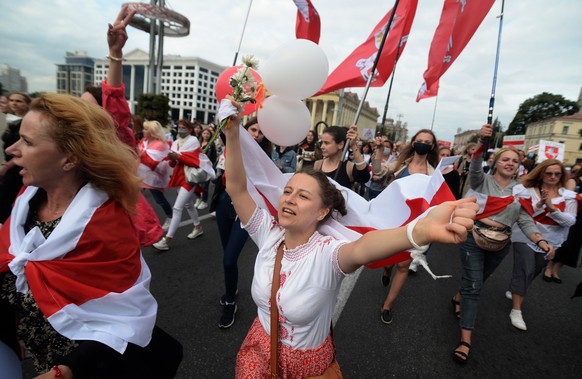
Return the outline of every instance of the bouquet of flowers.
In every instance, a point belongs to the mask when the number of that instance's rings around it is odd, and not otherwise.
[[[264,88],[262,83],[257,83],[252,70],[256,70],[258,67],[258,60],[251,55],[247,55],[242,58],[243,64],[230,78],[229,84],[232,89],[232,95],[234,100],[244,108],[247,103],[257,103],[257,98],[259,94],[264,94]],[[202,152],[205,153],[225,127],[229,128],[230,118],[226,118],[221,121],[209,142],[205,147]]]

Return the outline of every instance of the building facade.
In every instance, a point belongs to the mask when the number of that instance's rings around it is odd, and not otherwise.
[[[57,64],[57,93],[69,94],[75,96],[81,96],[87,86],[94,83],[94,59],[88,56],[86,51],[77,51],[73,52],[66,52],[65,59],[65,64]]]
[[[396,142],[400,142],[405,143],[408,138],[408,134],[407,123],[399,120],[395,122],[393,118],[386,118],[384,125],[378,122],[378,132],[383,135],[386,135],[391,141]]]
[[[12,67],[6,64],[0,64],[0,82],[4,91],[9,92],[21,92],[28,93],[28,88],[27,79],[21,75],[20,70]]]
[[[349,126],[353,124],[354,118],[360,102],[358,94],[339,90],[306,99],[305,103],[311,114],[311,129],[317,127],[318,136],[322,132],[325,126],[322,121],[329,125]],[[358,132],[361,138],[366,140],[375,136],[378,118],[379,114],[376,108],[370,106],[366,100],[363,105],[358,122]]]
[[[565,144],[564,164],[571,165],[582,160],[582,113],[577,113],[572,115],[552,118],[540,121],[527,125],[525,137],[525,151],[534,146],[538,145],[540,140],[546,140]]]
[[[218,103],[215,96],[215,85],[220,73],[227,67],[196,57],[184,57],[177,55],[166,55],[164,59],[161,75],[161,93],[165,95],[170,99],[171,119],[175,121],[184,118],[191,120],[196,119],[204,123],[213,122],[218,109]],[[149,85],[149,53],[136,49],[124,55],[125,60],[123,64],[123,78],[126,88],[126,95],[132,112],[134,112],[140,95],[147,92]],[[95,83],[99,83],[106,78],[109,62],[105,59],[95,59]]]
[[[463,131],[459,128],[454,136],[453,147],[456,153],[461,153],[470,141],[478,139],[480,132],[480,130],[471,130]]]

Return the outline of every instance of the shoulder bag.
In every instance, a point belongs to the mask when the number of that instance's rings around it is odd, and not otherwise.
[[[193,184],[203,183],[211,179],[211,175],[202,169],[203,168],[184,165],[184,170],[185,178],[188,183]]]
[[[270,302],[270,307],[271,311],[270,318],[271,344],[271,360],[270,365],[272,378],[277,378],[278,346],[278,322],[279,316],[278,307],[276,303],[276,293],[280,286],[280,277],[281,263],[283,255],[283,241],[278,247],[273,274],[272,286]],[[332,362],[322,375],[309,377],[306,379],[344,379],[334,353],[334,358]],[[332,339],[333,339],[333,328],[330,326]],[[333,342],[335,352],[335,341],[334,344]]]

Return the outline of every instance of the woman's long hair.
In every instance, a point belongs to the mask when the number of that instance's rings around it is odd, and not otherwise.
[[[436,167],[439,161],[437,140],[435,134],[431,130],[427,129],[421,129],[412,137],[411,142],[404,147],[396,162],[395,167],[400,168],[405,161],[413,156],[414,152],[413,145],[418,135],[422,133],[427,133],[431,135],[433,139],[432,148],[427,154],[427,161],[433,168]]]
[[[78,167],[82,180],[91,182],[95,187],[104,191],[114,200],[118,202],[128,211],[133,211],[139,195],[141,179],[136,175],[137,157],[135,152],[118,139],[114,122],[110,115],[100,107],[69,95],[45,93],[33,101],[30,110],[41,114],[49,130],[49,134],[63,153],[68,154],[78,159]]]
[[[266,154],[270,157],[273,150],[273,145],[271,141],[263,134],[263,139],[259,144],[258,142],[259,145]],[[258,118],[255,116],[248,120],[243,126],[246,131],[249,127],[253,125],[258,124]]]
[[[557,183],[558,187],[565,187],[567,179],[567,174],[564,166],[560,160],[554,159],[549,159],[540,163],[529,173],[521,178],[520,181],[526,188],[538,187],[543,184],[543,178],[545,174],[546,169],[550,166],[556,165],[560,167],[561,173],[560,181]]]

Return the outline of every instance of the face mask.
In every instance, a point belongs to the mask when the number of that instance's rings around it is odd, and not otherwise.
[[[418,142],[415,142],[413,145],[413,150],[420,155],[425,155],[432,149],[432,145],[427,144]]]
[[[389,155],[391,153],[391,149],[387,147],[384,147],[383,154],[385,155]]]
[[[180,138],[184,138],[188,136],[189,135],[191,134],[189,132],[185,130],[179,129],[178,131],[178,135]]]

